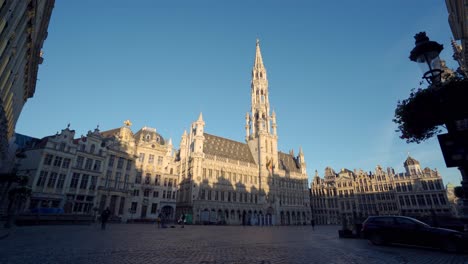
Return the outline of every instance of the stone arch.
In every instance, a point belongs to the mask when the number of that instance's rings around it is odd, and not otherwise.
[[[266,212],[266,225],[272,225],[274,224],[274,220],[272,219],[274,219],[273,215],[274,217],[274,209],[271,207],[269,207]]]
[[[162,216],[168,220],[173,220],[174,218],[174,208],[172,206],[166,205],[161,208],[161,210]]]

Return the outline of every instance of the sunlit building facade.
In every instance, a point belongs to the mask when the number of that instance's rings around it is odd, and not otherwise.
[[[86,136],[75,138],[75,132],[68,127],[55,135],[46,137],[33,146],[24,150],[25,158],[21,160],[19,173],[29,177],[29,185],[32,189],[32,195],[29,201],[23,209],[24,212],[39,212],[44,211],[77,214],[96,215],[109,207],[113,219],[122,221],[131,220],[155,220],[160,213],[169,219],[173,219],[175,215],[175,200],[177,189],[177,168],[172,143],[168,142],[152,128],[144,127],[134,134],[131,129],[131,121],[126,121],[123,127],[101,132],[98,128],[88,132]]]
[[[452,46],[454,50],[454,54],[453,58],[459,63],[460,69],[462,71],[466,74],[468,74],[468,10],[468,6],[465,0],[445,0],[448,12],[448,21],[451,28],[454,40],[452,40]]]
[[[177,215],[184,213],[191,217],[194,223],[227,224],[237,225],[241,224],[254,225],[298,225],[308,223],[310,219],[309,192],[304,154],[301,149],[296,157],[293,152],[285,153],[278,150],[278,141],[276,115],[274,111],[270,115],[270,108],[267,73],[263,63],[259,42],[257,40],[255,60],[252,72],[251,91],[251,111],[245,115],[245,125],[246,131],[245,142],[239,142],[211,134],[205,132],[205,121],[201,113],[188,132],[184,132],[181,140],[179,153],[180,165],[180,189],[177,201]]]
[[[345,222],[359,221],[371,215],[403,215],[421,218],[428,217],[434,214],[442,216],[452,216],[452,210],[448,200],[441,176],[438,171],[427,168],[421,169],[419,161],[409,157],[404,161],[405,173],[397,173],[391,168],[384,170],[378,165],[373,173],[360,170],[351,171],[343,168],[338,174],[331,168],[326,168],[323,180],[317,171],[311,184],[311,202],[313,217],[318,224],[338,224]]]
[[[34,95],[36,84],[39,64],[43,62],[42,52],[41,49],[46,38],[48,26],[55,0],[26,0],[22,1],[2,0],[0,4],[0,111],[0,172],[7,172],[13,170],[15,149],[14,140],[15,126],[26,101]]]

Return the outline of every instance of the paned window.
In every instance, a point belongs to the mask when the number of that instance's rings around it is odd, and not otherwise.
[[[46,154],[44,161],[45,166],[46,165],[51,165],[52,163],[53,157],[54,156],[50,154]]]

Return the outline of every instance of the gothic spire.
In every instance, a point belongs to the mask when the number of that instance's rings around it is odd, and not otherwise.
[[[256,42],[256,53],[254,65],[254,68],[259,69],[264,69],[264,67],[261,53],[260,48],[259,39],[257,39]]]

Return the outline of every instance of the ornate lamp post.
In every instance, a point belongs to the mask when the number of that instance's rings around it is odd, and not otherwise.
[[[411,61],[418,62],[423,72],[423,77],[429,84],[433,84],[438,85],[441,81],[441,75],[442,73],[440,60],[439,55],[444,46],[434,41],[430,41],[425,32],[420,32],[414,36],[415,40],[415,46],[411,52],[409,57]]]

